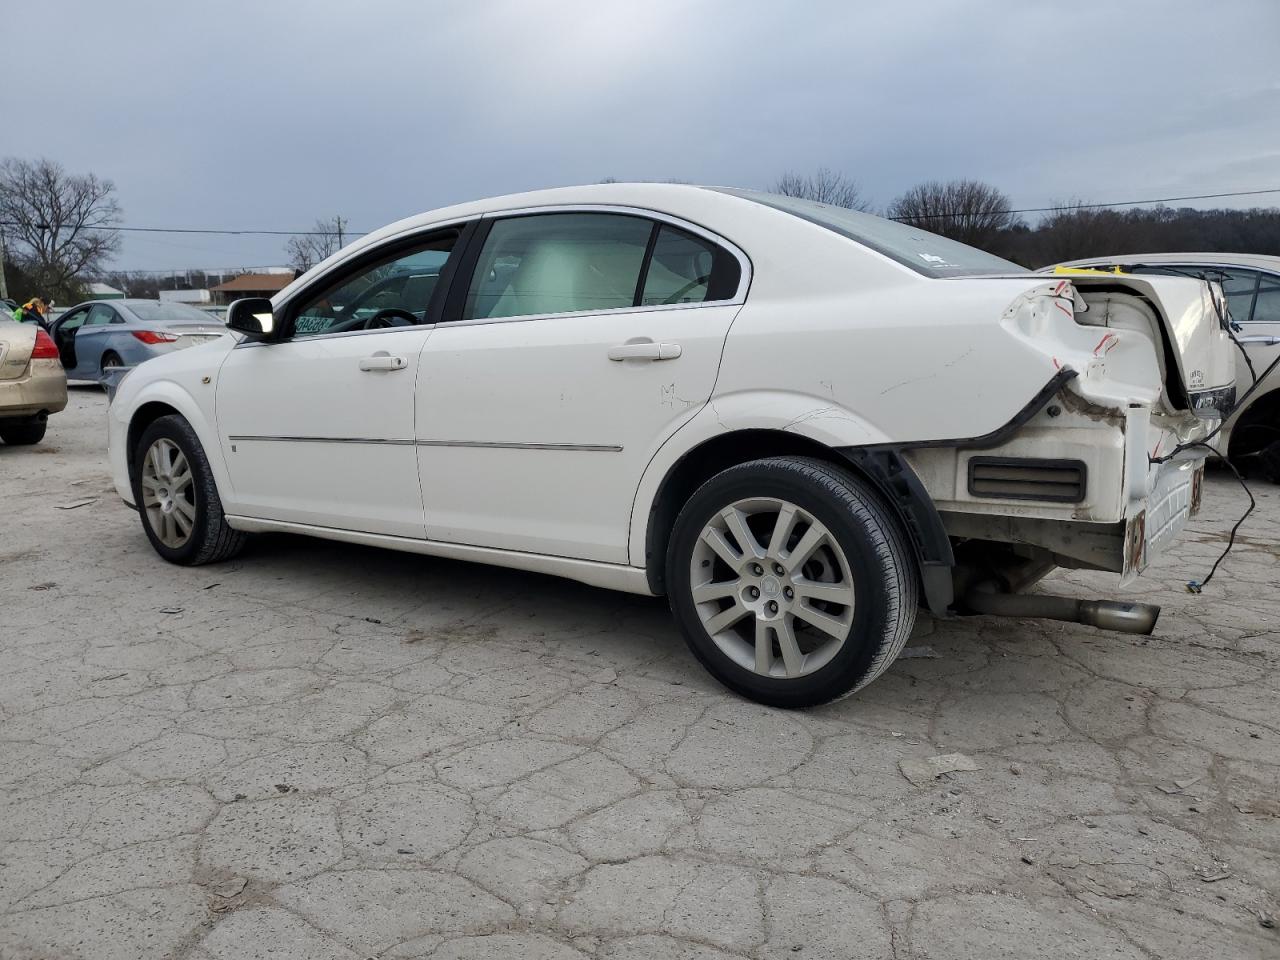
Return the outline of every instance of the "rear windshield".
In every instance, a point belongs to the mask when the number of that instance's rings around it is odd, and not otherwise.
[[[898,222],[841,207],[769,193],[729,188],[712,188],[719,191],[753,201],[794,215],[868,247],[928,277],[939,278],[1013,272],[1028,273],[1026,268],[968,245]]]
[[[128,309],[144,322],[160,324],[176,324],[181,325],[197,323],[217,324],[221,322],[217,317],[190,305],[173,302],[142,301],[128,303]]]

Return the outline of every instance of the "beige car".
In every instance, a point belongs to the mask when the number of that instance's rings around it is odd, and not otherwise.
[[[34,323],[21,323],[10,320],[0,320],[0,440],[9,445],[36,444],[45,434],[48,416],[64,409],[68,403],[67,379],[55,344],[46,332]]]

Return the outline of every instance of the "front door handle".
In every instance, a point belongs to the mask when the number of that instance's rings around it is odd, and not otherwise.
[[[681,356],[682,350],[680,344],[664,342],[660,343],[647,340],[640,340],[626,343],[610,347],[607,353],[609,359],[613,361],[640,360],[658,361],[675,359]]]
[[[377,353],[359,360],[359,369],[366,372],[381,371],[395,371],[405,369],[407,365],[407,358],[400,356],[394,356],[384,353]]]

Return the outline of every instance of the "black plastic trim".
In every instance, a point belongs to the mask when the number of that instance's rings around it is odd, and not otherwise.
[[[1004,443],[1019,429],[1032,419],[1065,384],[1076,378],[1079,374],[1068,366],[1060,370],[1007,422],[989,433],[975,437],[941,440],[907,442],[899,444],[879,445],[878,449],[915,449],[949,447],[962,447],[968,449],[988,449]]]
[[[870,479],[896,512],[906,527],[917,556],[926,603],[934,615],[945,616],[955,599],[951,573],[955,560],[949,537],[938,511],[922,482],[897,449],[860,447],[835,448],[839,454],[856,466],[863,475]]]
[[[967,472],[967,487],[969,495],[985,499],[1016,500],[1062,503],[1080,503],[1086,498],[1088,472],[1086,462],[1076,459],[1059,459],[979,456],[969,458]],[[1012,492],[986,493],[975,490],[975,470],[983,466],[988,466],[1073,471],[1076,480],[1062,482],[1078,482],[1077,494],[1072,495],[1057,495],[1031,492],[1021,493]]]
[[[837,452],[860,468],[863,473],[874,481],[882,493],[897,510],[905,525],[917,552],[926,604],[934,615],[945,616],[955,599],[952,570],[956,562],[949,536],[934,502],[914,471],[902,456],[903,450],[948,447],[971,449],[987,449],[1002,444],[1031,419],[1069,382],[1079,375],[1074,369],[1062,368],[1006,423],[985,435],[954,439],[836,448]]]
[[[646,285],[649,271],[655,247],[662,227],[659,221],[654,220],[647,243],[635,289],[632,306],[637,307],[642,305],[643,292]]]

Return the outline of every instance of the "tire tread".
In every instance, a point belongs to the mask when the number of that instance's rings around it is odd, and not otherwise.
[[[919,600],[919,584],[914,554],[903,528],[874,490],[858,476],[827,461],[810,457],[789,456],[765,458],[730,467],[707,480],[696,490],[676,520],[676,529],[692,521],[687,510],[713,487],[749,475],[757,479],[784,479],[801,484],[836,508],[843,511],[868,540],[878,559],[879,585],[886,599],[882,636],[871,640],[877,644],[874,656],[860,674],[830,678],[823,693],[804,702],[788,703],[782,697],[766,700],[780,706],[809,706],[850,696],[883,674],[900,654],[914,628]],[[673,535],[667,559],[667,583],[684,583],[679,570],[675,547],[679,537]],[[695,643],[689,642],[695,656],[724,682],[723,678]],[[671,601],[674,610],[677,601],[673,590]]]

